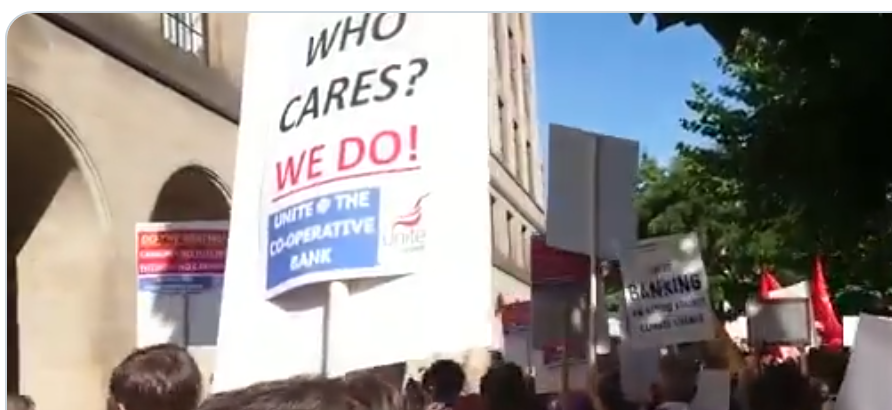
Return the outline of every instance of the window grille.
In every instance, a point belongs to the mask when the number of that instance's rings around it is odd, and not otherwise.
[[[162,13],[162,29],[164,38],[172,44],[185,51],[199,58],[203,62],[207,63],[207,41],[206,34],[207,18],[206,13]]]

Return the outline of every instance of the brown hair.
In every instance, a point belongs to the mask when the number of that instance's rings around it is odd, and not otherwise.
[[[33,410],[35,407],[35,403],[29,396],[25,395],[9,393],[7,395],[7,410]]]
[[[408,410],[398,389],[371,374],[357,374],[340,379],[326,379],[319,377],[300,377],[257,383],[244,388],[215,394],[209,397],[199,406],[198,410]]]
[[[194,410],[200,401],[202,393],[202,375],[195,361],[185,348],[169,343],[145,347],[135,350],[122,360],[113,370],[108,386],[110,403],[127,410]]]

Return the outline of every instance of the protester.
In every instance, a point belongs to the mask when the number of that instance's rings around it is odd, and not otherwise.
[[[422,377],[422,385],[425,391],[429,396],[434,407],[451,409],[455,407],[465,388],[466,378],[465,372],[459,363],[451,360],[438,360],[433,363],[424,373]]]
[[[20,394],[8,393],[7,396],[7,410],[35,410],[35,404],[33,400],[29,396]]]
[[[169,343],[155,345],[135,350],[113,369],[108,386],[108,410],[194,410],[202,397],[202,375],[195,361],[185,348]]]
[[[240,389],[214,394],[201,403],[197,410],[421,410],[405,400],[398,390],[389,384],[371,374],[360,373],[349,377],[338,379],[326,379],[319,377],[299,377],[259,383]]]
[[[746,387],[747,391],[748,408],[754,410],[821,410],[823,403],[821,393],[802,372],[801,367],[797,361],[788,361],[783,363],[764,366],[756,377],[750,381]]]
[[[532,410],[534,403],[534,392],[530,390],[529,385],[522,368],[511,362],[498,362],[491,366],[481,380],[480,385],[480,391],[486,410]]]

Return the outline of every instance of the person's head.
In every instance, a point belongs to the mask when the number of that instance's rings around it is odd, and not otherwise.
[[[326,379],[319,377],[300,377],[257,383],[244,388],[215,394],[203,401],[197,410],[417,410],[419,407],[407,407],[397,389],[372,375],[366,374],[358,374],[341,379]]]
[[[510,362],[506,362],[490,367],[480,382],[480,393],[489,410],[511,410],[526,407],[531,403],[532,392],[530,391],[528,382],[523,370],[520,366]]]
[[[690,403],[696,397],[699,368],[695,362],[688,359],[673,355],[669,355],[660,359],[659,368],[659,380],[655,394],[655,401],[660,402],[667,402]]]
[[[113,370],[109,380],[108,389],[110,410],[194,410],[202,396],[202,375],[192,356],[182,347],[170,343],[155,345],[135,350],[122,360]]]
[[[821,393],[811,381],[803,374],[799,365],[794,362],[785,362],[780,364],[768,365],[749,383],[748,396],[749,408],[769,410],[813,410],[819,408],[821,404]]]
[[[459,363],[451,360],[437,360],[425,371],[422,377],[422,385],[429,395],[430,394],[434,401],[440,401],[451,402],[457,399],[465,388],[466,378],[465,372]]]
[[[617,369],[604,374],[599,378],[597,387],[598,397],[607,409],[614,410],[636,409],[638,406],[633,402],[627,398],[622,388],[621,375]]]
[[[34,410],[35,406],[34,401],[27,395],[8,393],[7,396],[7,410]]]

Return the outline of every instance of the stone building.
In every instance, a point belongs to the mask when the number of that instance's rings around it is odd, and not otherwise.
[[[7,260],[8,274],[8,390],[32,394],[41,409],[98,408],[104,405],[105,381],[110,370],[135,344],[134,224],[138,222],[228,218],[235,151],[246,14],[145,13],[141,14],[31,14],[20,17],[9,29],[7,42],[8,194]],[[528,265],[525,254],[529,236],[543,229],[542,179],[534,114],[531,21],[527,14],[500,14],[493,17],[495,45],[490,66],[493,123],[490,130],[495,284],[513,297],[528,298]]]

